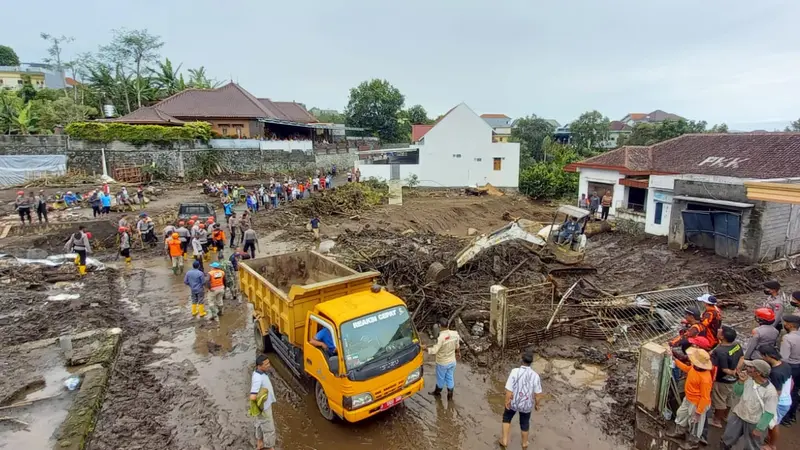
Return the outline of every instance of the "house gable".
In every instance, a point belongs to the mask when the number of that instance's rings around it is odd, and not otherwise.
[[[493,129],[489,124],[463,102],[452,109],[431,129],[424,135],[426,145],[434,144],[441,141],[451,142],[464,142],[467,147],[475,143],[492,142],[492,137]]]

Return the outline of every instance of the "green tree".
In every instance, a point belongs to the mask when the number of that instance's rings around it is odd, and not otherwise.
[[[727,124],[723,123],[719,124],[717,124],[707,131],[710,133],[728,133],[729,131]]]
[[[787,132],[800,132],[800,119],[791,122],[789,126],[785,128],[786,133]]]
[[[351,89],[347,108],[345,112],[347,124],[354,127],[366,128],[374,135],[381,138],[385,142],[398,142],[403,139],[403,132],[399,120],[399,114],[403,107],[405,99],[398,89],[391,85],[387,80],[373,79],[363,82],[356,87]]]
[[[143,74],[148,72],[147,64],[156,61],[159,55],[158,51],[164,44],[159,36],[150,34],[146,29],[136,30],[119,29],[113,31],[114,37],[109,45],[101,47],[101,51],[107,53],[121,74],[122,78],[126,78],[125,73],[129,71],[133,74],[131,85],[135,93],[137,107],[142,107],[143,88],[150,83],[143,82]]]
[[[204,66],[202,66],[197,69],[189,69],[189,82],[187,83],[188,87],[199,89],[213,89],[219,87],[222,83],[214,79],[209,78],[206,74]]]
[[[30,75],[22,75],[22,79],[23,83],[22,87],[17,91],[18,96],[22,99],[24,103],[28,103],[36,97],[37,92],[32,83]]]
[[[535,115],[519,118],[512,129],[511,134],[511,142],[520,142],[520,167],[523,168],[528,166],[534,162],[539,161],[544,159],[543,147],[545,139],[552,137],[555,127],[547,121]]]
[[[557,199],[573,195],[578,191],[578,174],[563,171],[566,165],[581,159],[573,147],[553,142],[548,136],[542,143],[542,151],[547,154],[546,160],[537,162],[520,171],[519,189],[522,193],[535,198]]]
[[[610,120],[598,111],[595,110],[584,113],[576,120],[569,125],[572,143],[578,150],[582,154],[586,154],[600,148],[602,143],[608,140],[609,136],[609,132]]]
[[[0,90],[0,133],[5,134],[10,134],[12,131],[15,118],[19,109],[23,108],[23,102],[15,92],[7,90]]]
[[[428,116],[426,111],[423,106],[418,104],[408,108],[405,112],[405,116],[412,125],[417,125],[421,124],[426,125],[433,123],[431,119]]]
[[[37,128],[36,128],[38,121],[38,116],[31,111],[32,104],[27,102],[23,107],[16,111],[16,114],[12,116],[10,133],[15,132],[22,135],[28,135],[36,132]]]
[[[74,122],[81,122],[98,115],[97,109],[88,106],[77,104],[72,98],[62,96],[53,101],[45,100],[33,100],[31,110],[38,118],[38,127],[40,132],[50,132],[57,126],[65,126]]]
[[[20,61],[15,51],[10,47],[4,45],[0,45],[0,66],[20,66]]]
[[[322,112],[322,110],[311,108],[316,111],[316,113],[312,112],[318,120],[318,121],[323,123],[344,124],[345,122],[345,118],[344,114],[339,113],[335,111]]]
[[[658,123],[641,123],[634,126],[631,134],[627,137],[621,145],[651,145],[689,133],[705,133],[707,125],[706,121],[688,121],[684,119],[676,120],[671,120]],[[716,131],[712,127],[712,132],[727,132],[727,124],[716,125]],[[719,131],[724,129],[726,131]]]
[[[174,69],[170,58],[166,58],[164,62],[157,62],[157,69],[151,69],[152,80],[159,90],[161,96],[166,97],[173,95],[187,88],[186,84],[180,71],[182,65],[180,64]]]

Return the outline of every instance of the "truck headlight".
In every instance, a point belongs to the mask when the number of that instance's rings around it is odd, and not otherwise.
[[[407,377],[406,381],[405,386],[407,386],[414,383],[420,379],[422,375],[422,367],[418,367],[410,373]]]
[[[357,409],[361,407],[371,403],[374,401],[372,395],[369,393],[362,393],[357,395],[346,397],[348,396],[343,397],[343,405],[345,409],[352,410]]]

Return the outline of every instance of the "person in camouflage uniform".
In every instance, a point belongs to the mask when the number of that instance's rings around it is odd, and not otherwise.
[[[232,261],[235,257],[238,262],[239,252],[236,248],[230,258],[231,259],[225,259],[221,253],[218,254],[219,261],[222,269],[225,273],[225,286],[227,291],[230,295],[230,299],[238,299],[238,292],[239,290],[237,272]]]

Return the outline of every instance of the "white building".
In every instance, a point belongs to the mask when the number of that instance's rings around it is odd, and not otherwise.
[[[738,133],[734,134],[689,134],[650,146],[626,146],[567,166],[565,170],[580,173],[578,196],[611,193],[613,198],[609,213],[619,224],[635,227],[648,234],[666,236],[672,246],[690,245],[713,250],[719,255],[747,262],[770,260],[800,253],[800,208],[794,208],[783,192],[792,185],[800,183],[800,133]],[[752,186],[775,191],[753,196]]]
[[[459,187],[491,184],[497,187],[517,188],[519,176],[519,156],[520,148],[519,143],[493,142],[493,128],[465,104],[461,103],[452,109],[433,126],[423,126],[412,131],[416,142],[407,148],[361,152],[358,166],[364,179],[372,177],[387,180],[396,179],[405,180],[416,174],[420,186],[433,187]]]

